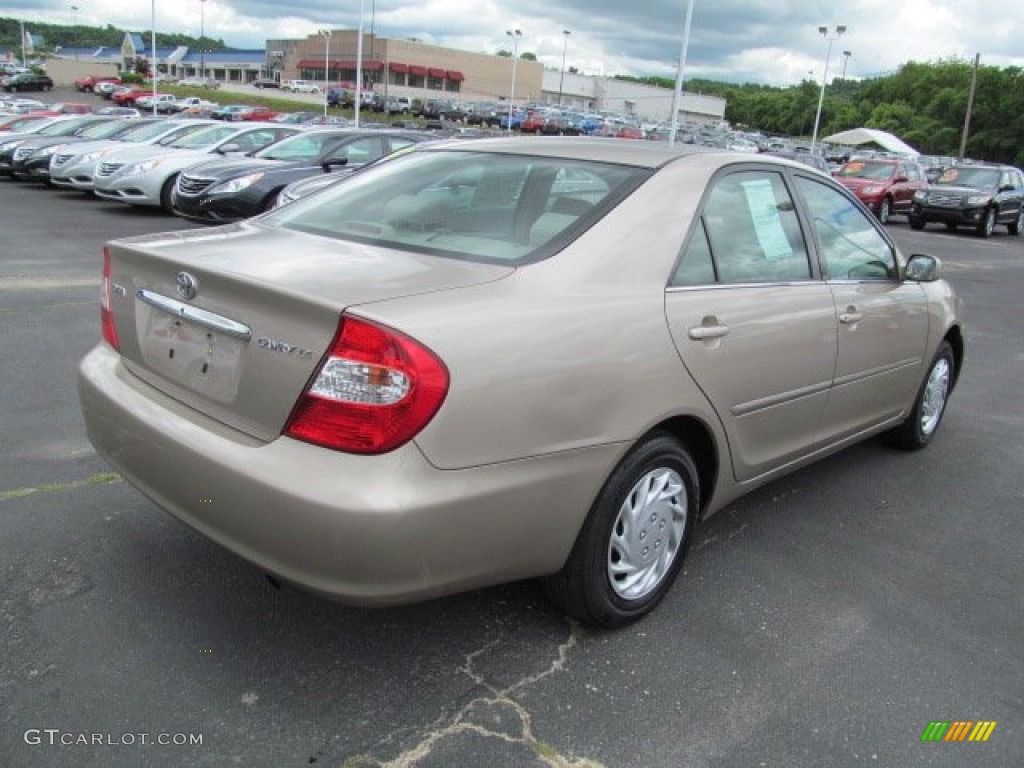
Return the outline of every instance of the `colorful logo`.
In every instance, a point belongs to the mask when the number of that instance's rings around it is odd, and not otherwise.
[[[922,742],[935,742],[939,741],[956,742],[970,741],[975,742],[983,742],[988,740],[997,725],[997,721],[931,721],[920,738]]]

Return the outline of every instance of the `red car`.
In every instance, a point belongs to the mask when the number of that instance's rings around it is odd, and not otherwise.
[[[122,90],[114,92],[112,99],[115,103],[121,106],[133,106],[138,98],[146,95],[150,95],[152,91],[137,87],[127,87]]]
[[[832,174],[835,178],[854,193],[876,216],[883,224],[888,223],[891,213],[908,214],[911,210],[914,193],[927,187],[927,180],[923,169],[917,161],[894,158],[853,158]]]
[[[107,76],[89,75],[87,76],[75,79],[74,84],[76,90],[83,92],[93,92],[95,86],[101,82],[111,82],[121,84],[121,79],[117,76]]]
[[[246,110],[235,114],[234,119],[246,121],[260,121],[267,120],[280,114],[265,106],[251,106]]]

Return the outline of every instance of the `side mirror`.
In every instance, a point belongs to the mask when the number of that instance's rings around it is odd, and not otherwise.
[[[334,168],[344,166],[348,164],[349,158],[347,157],[336,157],[334,158],[327,158],[322,165],[323,171],[328,174]]]
[[[908,176],[904,175],[900,175],[893,179],[894,183],[905,183],[909,181]]]
[[[998,192],[1012,191],[1016,188],[1011,184],[1003,184],[999,186]]]
[[[906,266],[904,279],[917,282],[932,282],[938,280],[940,276],[941,262],[937,257],[924,254],[913,254],[910,258]]]
[[[217,153],[224,155],[234,153],[238,153],[243,151],[241,146],[236,143],[230,143],[224,145],[217,149]]]

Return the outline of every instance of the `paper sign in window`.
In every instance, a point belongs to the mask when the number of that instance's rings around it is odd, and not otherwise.
[[[766,178],[741,182],[744,192],[758,241],[767,260],[787,259],[793,255],[793,250],[783,226],[772,182]]]

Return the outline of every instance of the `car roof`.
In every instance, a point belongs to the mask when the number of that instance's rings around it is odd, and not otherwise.
[[[517,154],[622,164],[648,168],[657,168],[682,156],[702,154],[709,154],[708,148],[685,145],[670,146],[662,142],[649,142],[609,138],[579,137],[551,137],[526,140],[519,136],[506,138],[488,138],[467,142],[446,142],[441,146],[433,145],[438,149],[474,152],[483,151],[507,154]],[[733,158],[736,153],[728,153],[728,157]]]

